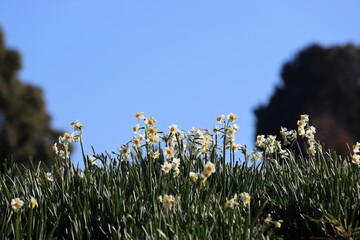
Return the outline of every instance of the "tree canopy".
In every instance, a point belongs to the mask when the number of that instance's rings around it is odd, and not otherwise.
[[[277,86],[267,105],[260,106],[254,110],[257,118],[256,129],[257,134],[266,134],[279,135],[279,131],[281,126],[293,129],[297,129],[296,123],[300,114],[309,114],[310,118],[310,123],[317,128],[316,138],[325,143],[325,145],[341,154],[349,154],[347,143],[350,145],[359,140],[360,131],[360,48],[351,44],[343,46],[333,46],[328,48],[317,45],[312,45],[299,52],[293,59],[285,63],[282,69],[281,77],[282,79],[281,84]]]
[[[30,157],[33,158],[34,163],[40,161],[44,162],[48,166],[52,164],[55,158],[52,152],[52,146],[56,141],[61,132],[54,130],[50,126],[50,117],[46,110],[46,106],[43,98],[42,89],[28,84],[22,83],[16,75],[21,68],[21,56],[17,51],[10,49],[6,49],[4,36],[0,28],[0,161],[2,162],[6,159],[11,159],[15,162],[28,166]]]

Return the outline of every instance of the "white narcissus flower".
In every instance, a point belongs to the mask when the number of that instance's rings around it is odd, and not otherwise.
[[[160,140],[160,139],[158,134],[152,134],[154,135],[150,135],[146,140],[147,143],[151,145],[152,144],[158,143]]]
[[[173,158],[172,160],[172,164],[174,168],[179,168],[180,166],[180,158]]]
[[[126,145],[122,145],[119,149],[120,155],[120,161],[125,162],[123,161],[128,161],[130,159],[130,155],[131,151],[130,146]]]
[[[141,140],[138,138],[134,137],[132,141],[134,147],[135,146],[136,148],[140,148],[141,146]]]
[[[30,202],[30,206],[31,208],[38,207],[38,203],[36,199],[33,197],[31,197]]]
[[[84,126],[84,125],[76,120],[76,121],[71,122],[71,126],[75,132],[76,131],[81,132],[83,130]]]
[[[242,192],[244,193],[240,193],[239,196],[241,201],[244,205],[245,206],[249,205],[251,200],[251,196],[246,192]]]
[[[168,208],[171,208],[173,206],[175,199],[173,195],[164,195],[163,200],[163,205]]]
[[[144,120],[145,118],[144,113],[142,112],[136,112],[135,115],[135,117],[139,119],[140,120]]]
[[[217,117],[216,120],[219,124],[221,124],[225,122],[225,116],[223,115],[221,115]]]
[[[148,131],[149,135],[153,135],[157,133],[157,128],[155,127],[149,127],[147,131]]]
[[[89,160],[89,165],[92,166],[97,166],[97,160],[93,155]]]
[[[264,147],[265,137],[264,135],[258,135],[257,137],[256,146],[260,147]]]
[[[237,117],[236,116],[236,115],[230,112],[230,113],[227,117],[228,121],[231,122],[235,121]]]
[[[59,137],[59,143],[64,144],[68,144],[72,142],[74,142],[74,134],[72,133],[64,133],[64,135]]]
[[[154,159],[158,159],[160,155],[159,151],[155,151],[151,153],[151,155]]]
[[[237,196],[235,193],[234,197],[229,200],[227,199],[225,204],[227,208],[228,207],[234,209],[235,207],[239,205],[239,203],[237,201]]]
[[[305,135],[305,131],[304,127],[300,127],[299,125],[298,130],[298,135],[300,136],[304,136]]]
[[[144,121],[146,125],[151,126],[153,126],[156,122],[156,120],[150,117],[144,119],[146,120]]]
[[[356,144],[352,145],[352,149],[355,154],[356,154],[360,153],[360,144],[358,141]]]
[[[133,128],[133,132],[136,134],[138,134],[140,129],[140,124],[136,124]]]
[[[352,157],[352,161],[355,165],[356,164],[360,165],[360,155],[354,154]]]
[[[306,122],[306,124],[309,120],[309,116],[307,114],[304,114],[300,115],[300,120]]]
[[[190,180],[195,181],[198,179],[198,174],[194,172],[190,172],[189,175]]]
[[[161,164],[161,168],[164,173],[168,173],[171,169],[172,168],[172,164],[166,161],[162,166]]]
[[[18,212],[22,207],[24,203],[20,198],[15,198],[11,200],[11,206],[13,210],[13,211]]]
[[[58,151],[57,143],[54,143],[54,145],[52,147],[53,152],[57,155],[58,155],[59,149]]]
[[[176,168],[173,168],[174,176],[176,177],[180,176],[181,172],[179,168],[178,167],[174,167]]]
[[[209,173],[211,174],[215,172],[215,166],[212,162],[208,161],[205,166],[205,173]]]
[[[169,129],[171,133],[178,133],[179,131],[178,127],[176,126],[178,125],[173,124],[169,126]]]
[[[170,147],[165,147],[165,154],[166,158],[170,159],[170,158],[174,157],[174,149]]]
[[[241,147],[241,145],[237,143],[232,143],[231,148],[233,152],[234,150],[234,152],[239,150]]]

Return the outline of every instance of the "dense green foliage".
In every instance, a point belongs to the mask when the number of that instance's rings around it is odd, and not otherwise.
[[[52,129],[50,126],[50,117],[46,111],[46,107],[43,97],[41,88],[33,86],[29,84],[22,83],[17,76],[21,66],[21,55],[15,50],[6,48],[2,31],[0,30],[0,161],[2,162],[6,158],[27,166],[29,156],[32,156],[34,163],[41,161],[50,167],[54,162],[54,156],[51,151],[51,145],[57,139],[60,132]]]
[[[318,45],[311,45],[301,50],[290,60],[285,63],[281,71],[281,81],[274,91],[268,102],[255,110],[257,120],[256,127],[257,134],[269,134],[276,135],[281,126],[290,128],[294,127],[299,113],[308,113],[312,118],[312,123],[317,129],[317,139],[326,143],[327,147],[337,151],[340,154],[344,155],[348,154],[347,143],[351,143],[357,141],[360,135],[360,47],[350,44],[342,46],[337,46],[325,47]]]
[[[48,171],[34,165],[22,174],[17,165],[8,166],[0,176],[0,239],[8,239],[121,239],[273,239],[277,238],[294,239],[308,239],[312,237],[341,237],[345,239],[355,239],[360,237],[360,168],[356,161],[346,158],[342,159],[330,152],[324,152],[321,145],[316,144],[316,153],[295,156],[291,149],[273,151],[264,148],[263,157],[254,158],[255,152],[248,153],[245,146],[240,146],[235,143],[234,133],[238,128],[233,122],[235,115],[230,114],[227,122],[220,117],[218,127],[212,132],[204,130],[192,130],[185,134],[172,124],[169,133],[157,132],[153,118],[145,118],[145,127],[138,125],[134,128],[135,135],[134,139],[120,148],[118,152],[99,154],[95,152],[90,156],[84,154],[85,169],[76,168],[67,156],[59,151],[67,144],[64,140],[72,138],[81,143],[82,125],[73,124],[75,132],[60,139],[56,149],[58,155],[65,158],[67,162],[59,161]],[[159,136],[161,140],[151,144],[150,138]],[[236,162],[236,150],[242,151]],[[17,204],[13,201],[17,198],[24,203]],[[297,146],[295,139],[291,146]],[[354,152],[358,150],[355,144]]]

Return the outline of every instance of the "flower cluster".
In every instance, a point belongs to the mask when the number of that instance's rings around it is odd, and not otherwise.
[[[207,180],[212,174],[216,172],[215,164],[209,161],[205,164],[205,165],[202,173],[190,172],[189,174],[189,178],[192,182],[196,182],[199,178],[200,179],[202,184],[205,185]]]
[[[360,167],[360,144],[358,141],[356,144],[352,145],[353,154],[352,157],[352,161],[353,163],[359,165]]]
[[[241,144],[235,143],[236,138],[235,137],[236,132],[238,132],[240,128],[237,124],[233,123],[237,118],[236,114],[230,113],[226,116],[227,122],[225,119],[225,115],[221,115],[216,118],[218,124],[224,124],[224,128],[220,128],[220,126],[216,126],[214,127],[214,131],[217,135],[224,131],[226,139],[225,144],[225,148],[227,149],[231,148],[230,149],[235,152],[242,148]]]
[[[11,207],[14,212],[19,212],[22,208],[24,204],[24,200],[23,202],[20,198],[15,198],[11,200]],[[28,202],[29,204],[30,209],[31,208],[33,208],[38,207],[38,203],[36,199],[33,197],[32,196]]]
[[[57,143],[55,143],[52,147],[52,149],[56,155],[63,159],[69,159],[70,154],[69,147],[70,143],[75,142],[77,142],[81,140],[82,131],[84,127],[81,123],[77,121],[74,121],[70,123],[73,130],[73,132],[71,133],[64,133],[63,136],[60,136]]]
[[[168,133],[158,132],[156,125],[156,121],[154,118],[145,116],[143,112],[137,112],[135,115],[138,121],[133,130],[135,135],[132,140],[127,145],[123,145],[119,150],[120,152],[119,156],[121,161],[130,159],[131,146],[137,154],[142,154],[142,148],[146,147],[147,156],[157,160],[160,155],[165,157],[160,170],[165,174],[173,172],[174,176],[179,176],[181,172],[181,168],[180,159],[196,161],[199,157],[203,156],[208,157],[212,154],[214,150],[224,150],[221,148],[217,148],[217,138],[220,133],[223,133],[222,137],[226,139],[225,148],[234,151],[241,149],[241,145],[235,143],[235,133],[239,130],[239,126],[233,123],[237,118],[235,114],[231,113],[226,117],[222,115],[217,118],[217,122],[225,126],[215,126],[214,131],[215,135],[208,130],[191,128],[186,134],[180,130],[176,124],[170,124]],[[215,171],[215,165],[209,161],[205,163],[204,170],[200,173],[191,172],[189,176],[191,180],[195,181],[200,177],[205,182]],[[165,146],[161,152],[161,141]],[[145,126],[141,124],[142,120]]]
[[[282,222],[283,224],[283,220],[278,220],[276,221],[272,220],[271,214],[268,214],[264,220],[264,223],[267,224],[274,224],[275,228],[281,228]]]
[[[162,172],[165,173],[169,173],[172,168],[174,175],[175,176],[179,176],[181,172],[180,169],[180,159],[178,158],[172,158],[171,162],[165,161],[164,164],[161,165]]]
[[[289,156],[289,152],[283,149],[282,150],[281,142],[277,140],[276,141],[276,136],[270,135],[269,134],[266,138],[264,135],[259,135],[257,136],[256,145],[258,147],[264,149],[266,154],[270,154],[277,153],[281,158],[285,158]]]
[[[233,198],[229,199],[226,199],[225,206],[232,209],[240,205],[246,207],[250,206],[251,197],[247,192],[243,192],[238,195],[236,193]]]
[[[198,129],[192,128],[186,133],[187,142],[186,147],[189,152],[189,154],[197,158],[198,157],[202,155],[209,155],[214,147],[215,147],[215,141],[213,136],[210,131],[202,129]]]
[[[288,130],[287,128],[283,127],[281,127],[280,134],[283,140],[283,144],[286,145],[287,145],[291,143],[297,139],[297,134],[296,130]]]
[[[300,116],[300,120],[297,121],[298,129],[298,135],[304,138],[304,137],[307,138],[308,148],[308,154],[314,156],[316,152],[317,144],[315,140],[314,134],[316,133],[316,130],[314,126],[310,126],[309,123],[309,116],[306,114],[304,114]]]

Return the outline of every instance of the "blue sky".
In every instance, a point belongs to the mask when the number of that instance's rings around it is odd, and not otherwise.
[[[83,122],[85,151],[89,154],[93,145],[97,152],[114,151],[133,137],[132,128],[136,122],[133,114],[139,110],[156,119],[160,130],[166,131],[171,123],[175,123],[184,131],[194,126],[211,129],[216,123],[216,116],[233,112],[238,116],[237,124],[241,127],[236,137],[238,142],[252,147],[254,142],[255,120],[253,109],[267,102],[276,85],[280,83],[280,71],[283,63],[291,59],[297,51],[313,43],[327,46],[350,43],[360,44],[360,1],[193,1],[179,1],[71,0],[53,1],[37,0],[33,1],[1,0],[0,5],[0,26],[5,33],[7,46],[18,50],[22,54],[23,67],[19,75],[21,80],[43,88],[48,111],[52,117],[52,127],[70,132],[70,121],[77,120]],[[74,162],[82,161],[78,146],[73,157]]]

